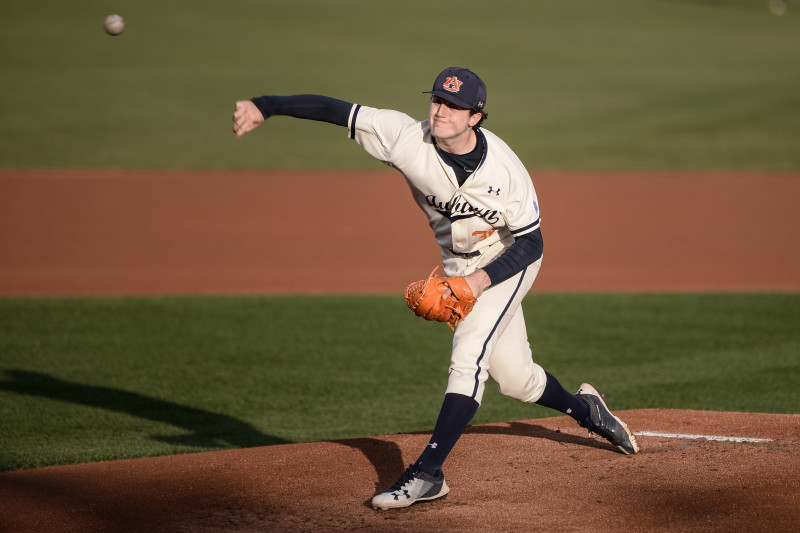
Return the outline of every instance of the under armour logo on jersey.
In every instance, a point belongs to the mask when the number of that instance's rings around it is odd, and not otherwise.
[[[498,197],[500,194],[500,189],[493,189],[493,186],[490,186],[487,192],[490,194],[494,192]]]
[[[446,78],[445,82],[443,84],[443,88],[448,91],[456,93],[460,91],[460,87],[462,86],[463,82],[459,80],[456,76],[451,76]]]

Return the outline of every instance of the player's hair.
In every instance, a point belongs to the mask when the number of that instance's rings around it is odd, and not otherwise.
[[[481,119],[475,124],[477,125],[473,126],[473,130],[475,130],[479,129],[482,125],[484,121],[488,119],[488,114],[486,111],[480,110],[471,110],[471,115],[473,115],[477,113],[481,113],[482,115]]]

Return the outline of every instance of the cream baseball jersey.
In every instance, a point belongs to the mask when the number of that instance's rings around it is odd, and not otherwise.
[[[373,157],[400,171],[404,175],[416,202],[426,215],[438,243],[443,249],[466,256],[477,255],[482,249],[499,241],[505,241],[506,247],[514,241],[510,238],[525,235],[537,229],[540,223],[539,207],[535,189],[526,168],[504,141],[485,129],[479,141],[485,142],[483,161],[461,187],[453,170],[439,155],[432,139],[428,120],[419,121],[399,111],[353,105],[348,121],[348,134]]]

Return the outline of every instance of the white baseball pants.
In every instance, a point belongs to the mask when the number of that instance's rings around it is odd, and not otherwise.
[[[468,396],[481,403],[486,381],[489,376],[496,382],[501,393],[523,402],[534,402],[540,398],[546,385],[546,377],[544,369],[533,362],[521,305],[523,299],[531,288],[540,268],[541,258],[517,275],[497,285],[492,286],[480,296],[471,313],[457,327],[454,335],[449,374],[447,393],[456,393]]]

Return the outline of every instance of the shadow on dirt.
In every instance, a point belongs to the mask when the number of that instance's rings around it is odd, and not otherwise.
[[[394,442],[373,438],[356,438],[334,441],[334,442],[360,450],[373,466],[378,474],[378,480],[375,485],[375,493],[381,492],[392,486],[409,465],[404,465],[401,448]],[[364,505],[371,508],[371,498],[363,503]]]
[[[610,450],[620,453],[615,446],[599,438],[592,438],[587,431],[587,436],[583,437],[543,427],[535,424],[524,422],[510,422],[505,425],[469,426],[465,431],[464,434],[487,434],[521,436],[534,438],[545,439],[560,443],[567,443],[602,449]]]
[[[403,460],[402,451],[397,443],[390,441],[374,438],[357,438],[333,441],[334,442],[360,450],[373,466],[378,475],[378,480],[375,486],[375,494],[388,488],[397,480],[407,467]],[[508,435],[550,440],[555,442],[575,444],[584,446],[617,451],[611,444],[588,436],[584,437],[564,433],[534,424],[522,422],[511,422],[506,425],[478,426],[468,426],[464,434]],[[364,502],[364,506],[371,507],[371,499]],[[413,432],[414,435],[423,434],[430,434],[430,432]]]

